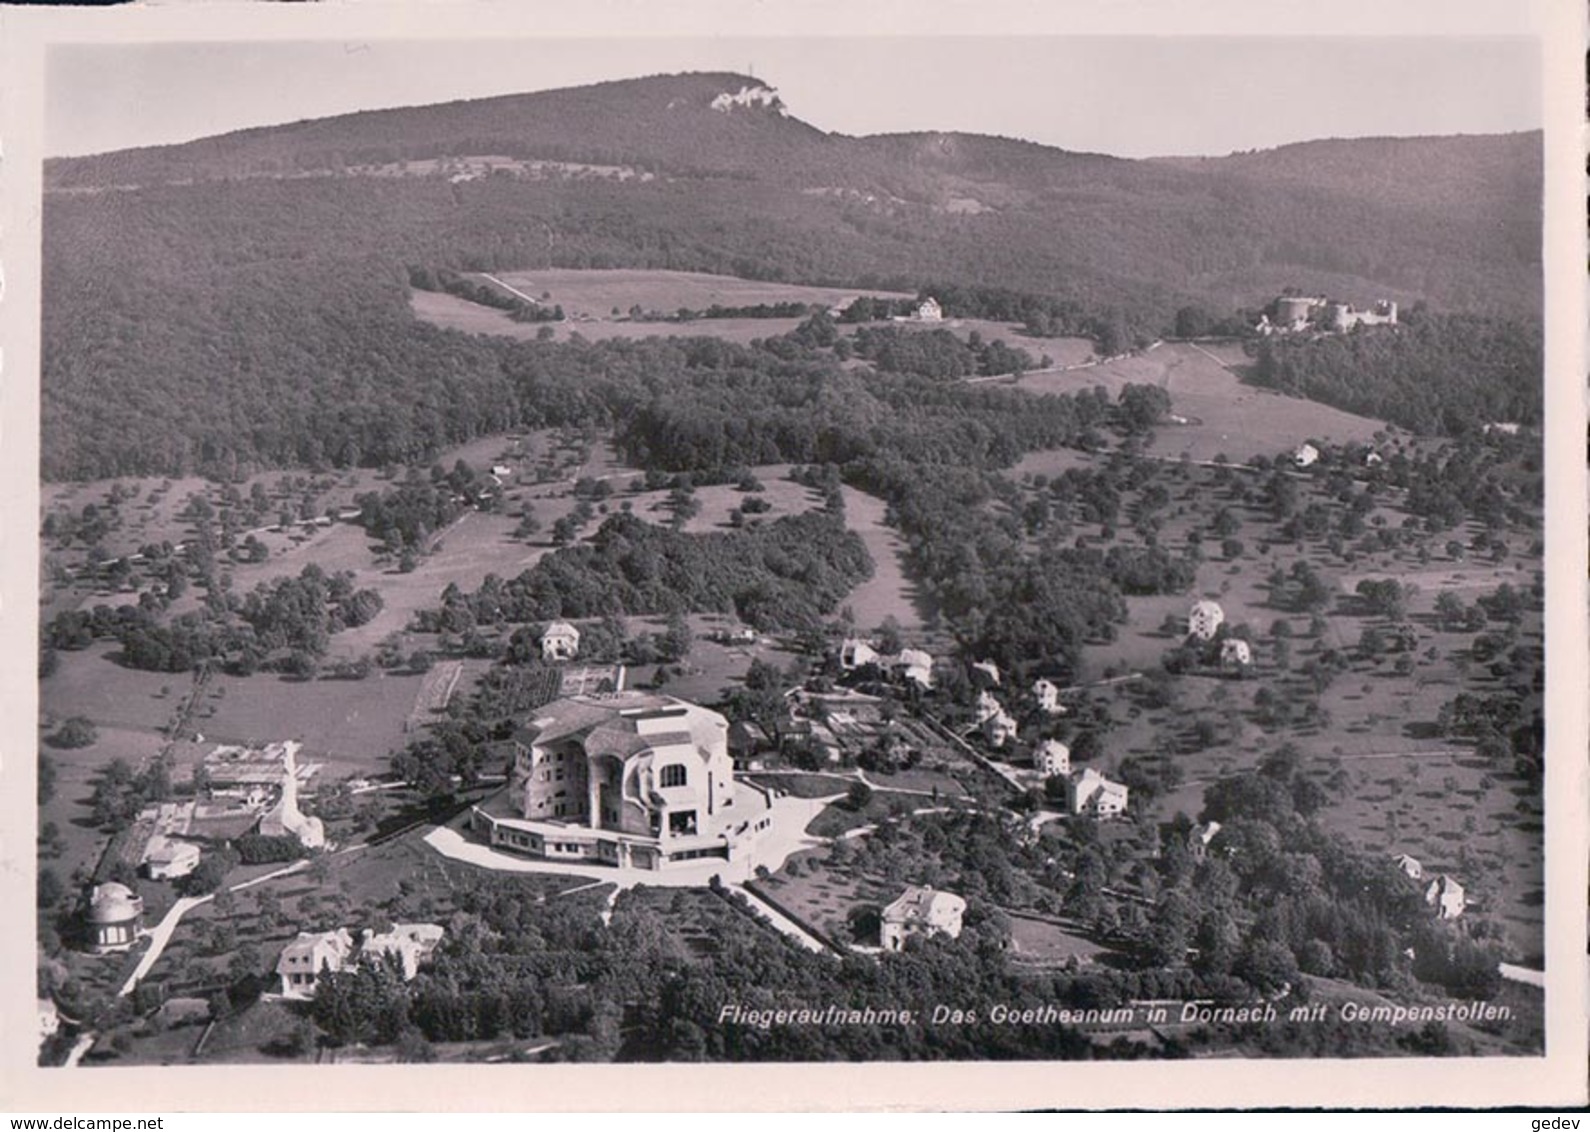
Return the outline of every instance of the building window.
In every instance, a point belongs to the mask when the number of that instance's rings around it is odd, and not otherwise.
[[[697,831],[697,816],[695,810],[674,812],[669,814],[669,832],[674,835],[694,835]]]
[[[663,788],[680,787],[686,785],[687,777],[686,767],[681,764],[672,764],[662,768],[660,781]]]

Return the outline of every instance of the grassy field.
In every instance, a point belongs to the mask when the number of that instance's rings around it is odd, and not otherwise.
[[[417,291],[411,297],[411,309],[419,319],[441,327],[466,333],[495,335],[531,340],[541,339],[543,327],[551,331],[551,341],[566,341],[576,336],[592,341],[611,339],[641,339],[653,337],[686,337],[707,336],[744,344],[753,340],[788,333],[801,323],[799,318],[704,319],[687,322],[636,322],[599,319],[550,323],[515,322],[507,312],[473,303],[449,294]]]
[[[689,654],[678,663],[663,666],[667,676],[660,689],[666,694],[701,703],[717,703],[726,691],[739,684],[753,661],[759,659],[781,669],[787,668],[796,655],[773,638],[764,636],[751,643],[722,643],[707,639],[710,632],[735,626],[734,618],[724,615],[696,615],[688,618],[694,638]],[[629,618],[626,623],[631,636],[664,630],[667,620],[662,618]],[[651,685],[659,666],[638,666],[630,670],[627,684],[632,688]]]
[[[932,613],[925,599],[906,575],[904,567],[905,543],[899,532],[885,524],[887,505],[876,497],[847,486],[843,490],[847,525],[861,536],[874,562],[874,574],[854,589],[844,602],[852,612],[856,627],[871,631],[891,616],[908,632],[919,632],[932,626]]]
[[[757,784],[777,789],[788,795],[804,798],[820,798],[844,794],[855,780],[848,777],[823,774],[796,774],[771,772],[749,774],[743,777]]]
[[[827,306],[845,305],[864,293],[889,298],[911,297],[899,292],[811,286],[755,281],[720,275],[660,270],[548,270],[503,273],[497,279],[535,298],[561,306],[570,318],[610,319],[615,308],[626,314],[633,305],[670,314],[679,309],[704,310],[712,306],[744,306],[796,302]]]
[[[693,490],[700,508],[697,514],[687,520],[681,529],[688,533],[701,533],[732,530],[730,513],[752,499],[767,503],[769,511],[750,517],[767,523],[785,516],[806,513],[821,505],[821,498],[815,491],[788,479],[789,465],[772,465],[752,469],[765,489],[756,493],[741,492],[734,484],[702,485]],[[612,473],[623,490],[622,502],[627,503],[637,516],[659,525],[669,525],[671,516],[668,506],[670,492],[666,490],[630,493],[621,473]]]
[[[1025,916],[1010,916],[1012,957],[1016,962],[1044,966],[1063,964],[1073,958],[1081,962],[1088,962],[1109,950],[1091,940],[1050,922]]]
[[[954,318],[938,324],[920,324],[923,329],[947,329],[963,340],[975,331],[986,343],[1002,339],[1010,348],[1026,350],[1038,363],[1046,355],[1050,358],[1053,366],[1060,367],[1078,365],[1095,358],[1094,344],[1090,339],[1070,337],[1040,337],[1027,334],[1021,326],[987,320]],[[914,327],[919,324],[903,324]]]
[[[386,771],[388,753],[407,742],[403,728],[424,677],[376,672],[362,681],[329,680],[294,682],[267,675],[241,678],[218,675],[211,682],[212,693],[196,725],[205,738],[204,751],[216,743],[254,744],[295,738],[305,745],[300,760],[323,763],[321,781]]]
[[[875,789],[866,804],[859,809],[854,809],[846,802],[841,801],[828,806],[807,825],[806,832],[815,837],[836,837],[862,828],[876,825],[891,817],[899,816],[930,805],[929,801],[916,794],[896,792],[884,789]]]
[[[838,942],[877,946],[878,940],[875,932],[868,938],[858,938],[850,926],[850,916],[858,910],[870,909],[877,911],[900,895],[904,886],[873,877],[858,875],[851,870],[827,867],[818,854],[802,854],[790,859],[800,861],[804,867],[799,876],[790,876],[787,868],[757,883],[758,887],[802,919]]]
[[[1073,393],[1101,385],[1114,398],[1126,384],[1149,384],[1165,388],[1171,395],[1172,411],[1191,423],[1159,427],[1151,453],[1173,459],[1212,460],[1221,453],[1238,464],[1259,453],[1272,453],[1309,439],[1336,443],[1367,442],[1387,425],[1312,402],[1288,397],[1242,383],[1237,371],[1248,362],[1239,345],[1165,344],[1150,352],[1071,371],[1026,375],[1017,387],[1036,393]],[[1017,471],[1050,471],[1043,454],[1027,457]]]

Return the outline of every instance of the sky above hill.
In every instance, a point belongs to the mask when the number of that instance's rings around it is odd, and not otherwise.
[[[854,135],[921,130],[957,130],[1016,137],[1073,150],[1129,156],[1222,154],[1318,138],[1496,133],[1539,128],[1542,112],[1536,42],[1527,38],[903,37],[893,38],[731,38],[221,43],[55,46],[49,54],[45,96],[45,151],[55,157],[173,142],[352,111],[533,91],[676,71],[748,71],[779,90],[791,114],[827,131]]]

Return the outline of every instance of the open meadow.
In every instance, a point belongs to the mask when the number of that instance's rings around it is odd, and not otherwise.
[[[1014,386],[1035,393],[1073,393],[1102,386],[1113,400],[1127,384],[1147,384],[1165,389],[1171,396],[1171,412],[1188,423],[1159,426],[1150,452],[1166,458],[1209,462],[1224,454],[1233,464],[1308,440],[1340,444],[1369,442],[1377,433],[1390,431],[1385,424],[1313,402],[1289,397],[1242,382],[1240,371],[1248,362],[1240,344],[1206,345],[1188,342],[1163,344],[1151,351],[1068,371],[1025,374]],[[1018,471],[1048,470],[1047,453],[1029,455],[1018,467]],[[1068,460],[1074,452],[1056,454]]]
[[[662,270],[598,269],[547,269],[499,273],[495,278],[538,301],[562,306],[569,318],[607,318],[639,306],[643,311],[670,314],[681,309],[700,311],[712,306],[741,307],[787,303],[802,303],[827,307],[844,306],[863,294],[892,299],[913,297],[902,292],[766,282],[712,274]]]

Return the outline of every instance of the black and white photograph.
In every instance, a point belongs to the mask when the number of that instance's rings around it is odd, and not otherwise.
[[[20,817],[7,844],[38,1013],[32,1080],[85,1095],[127,1074],[275,1068],[306,1095],[351,1067],[471,1067],[472,1082],[580,1065],[1067,1064],[1346,1066],[1547,1079],[1550,978],[1584,979],[1584,872],[1548,884],[1549,833],[1582,844],[1585,673],[1547,668],[1585,648],[1583,480],[1551,481],[1548,433],[1561,428],[1584,466],[1584,372],[1548,373],[1546,47],[1528,15],[1486,34],[1284,22],[1240,4],[1201,30],[967,22],[964,7],[889,5],[852,35],[833,5],[801,31],[760,32],[750,17],[659,34],[543,35],[522,17],[499,32],[430,10],[423,28],[265,21],[257,35],[168,21],[120,38],[71,22],[39,47],[34,183],[37,280],[18,278],[14,224],[0,241],[12,303],[37,290],[36,416],[17,411],[30,353],[7,348],[7,426],[28,491],[8,544],[7,649],[26,681],[3,770]],[[1583,1003],[1565,1029],[1583,1054]]]

